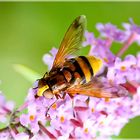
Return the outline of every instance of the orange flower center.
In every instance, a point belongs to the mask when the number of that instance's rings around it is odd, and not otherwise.
[[[52,106],[52,109],[56,110],[55,109],[57,108],[57,104],[55,102]]]
[[[60,118],[60,122],[63,123],[65,120],[64,116],[61,116]]]
[[[98,124],[102,125],[104,122],[102,121]]]
[[[109,62],[107,58],[103,58],[103,59],[107,64]]]
[[[84,133],[88,133],[88,128],[85,128],[84,131]]]
[[[121,66],[121,70],[124,71],[126,71],[126,67],[125,66]]]
[[[94,112],[96,110],[92,107],[91,111]]]
[[[30,115],[29,119],[31,120],[29,121],[34,121],[35,117],[34,115]]]
[[[110,100],[110,98],[105,98],[105,102],[109,102]]]

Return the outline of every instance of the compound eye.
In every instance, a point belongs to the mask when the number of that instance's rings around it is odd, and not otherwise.
[[[54,94],[49,90],[45,90],[43,93],[43,96],[48,99],[53,98]]]
[[[35,81],[32,86],[34,90],[35,89],[38,88],[39,80],[39,79]]]

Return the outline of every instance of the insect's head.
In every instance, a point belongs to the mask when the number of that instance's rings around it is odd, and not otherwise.
[[[36,94],[39,98],[41,96],[45,96],[47,98],[52,98],[53,96],[52,92],[50,90],[48,85],[47,84],[45,79],[43,78],[39,79],[35,82],[35,85],[37,89],[37,94]]]
[[[47,85],[45,80],[43,79],[45,78],[42,78],[38,80],[38,85],[37,96],[43,96],[44,92],[49,89],[49,86]]]

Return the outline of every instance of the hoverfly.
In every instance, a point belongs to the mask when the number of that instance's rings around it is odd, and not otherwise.
[[[97,58],[94,56],[80,56],[73,58],[69,58],[67,57],[80,49],[80,46],[84,37],[85,28],[86,24],[86,18],[83,14],[75,19],[68,29],[65,35],[57,53],[51,69],[49,73],[45,73],[43,77],[44,78],[39,79],[38,83],[38,87],[37,96],[43,96],[47,98],[51,98],[55,95],[57,99],[60,98],[64,98],[66,94],[66,93],[70,95],[70,97],[72,97],[76,94],[78,94],[96,97],[101,98],[110,98],[119,97],[125,95],[126,95],[127,92],[123,87],[119,86],[116,87],[112,85],[111,84],[106,86],[101,80],[95,77],[97,72],[101,69],[102,65],[102,63],[101,59]],[[113,87],[115,89],[113,93],[112,90],[108,90]]]

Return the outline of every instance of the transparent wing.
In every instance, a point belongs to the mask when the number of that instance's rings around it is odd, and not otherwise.
[[[77,94],[85,95],[99,98],[114,98],[128,96],[128,91],[123,87],[119,85],[113,84],[111,84],[107,81],[102,81],[101,79],[93,78],[91,81],[85,84],[81,85],[74,86],[67,89],[67,92],[72,95]]]
[[[86,17],[82,15],[78,17],[77,17],[71,25],[66,33],[62,42],[59,49],[57,54],[56,55],[53,65],[52,70],[56,69],[54,68],[62,67],[64,62],[68,55],[72,54],[79,49],[80,46],[83,39],[85,28],[86,21]]]

